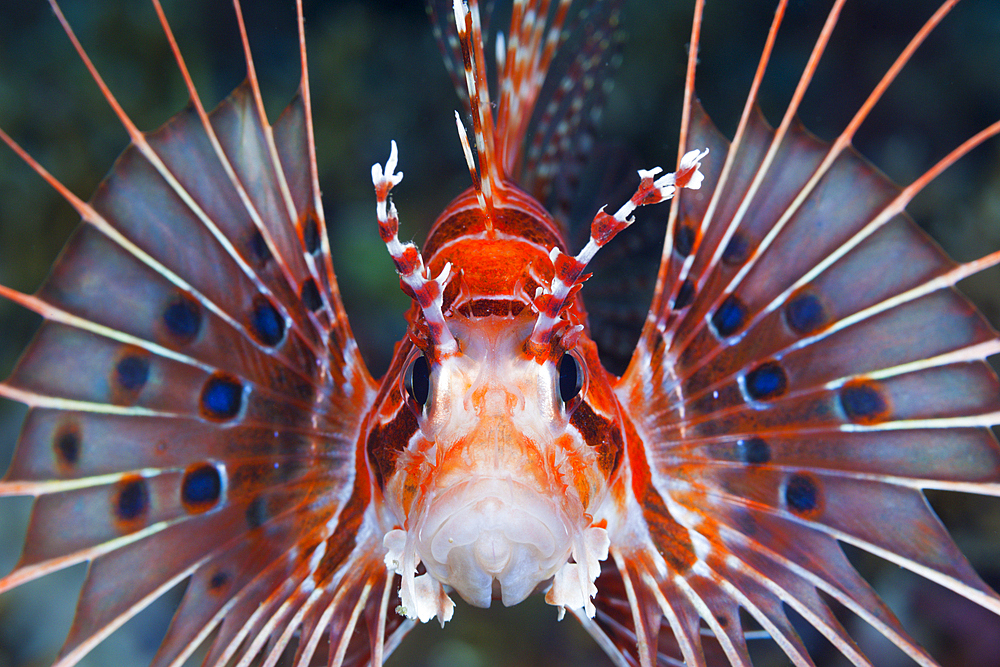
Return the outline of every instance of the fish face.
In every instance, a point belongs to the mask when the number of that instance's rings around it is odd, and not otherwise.
[[[538,360],[525,352],[536,316],[526,307],[518,317],[449,318],[449,326],[458,341],[459,353],[431,363],[419,348],[411,349],[403,366],[399,390],[409,411],[416,416],[415,429],[385,485],[385,501],[398,528],[387,535],[386,544],[404,579],[403,606],[407,607],[407,575],[421,562],[430,580],[453,588],[468,603],[487,608],[495,597],[510,607],[568,567],[575,568],[596,553],[602,560],[608,552],[599,548],[605,528],[593,526],[593,512],[605,497],[610,469],[602,464],[601,449],[591,445],[573,417],[592,385],[597,396],[599,381],[589,382],[584,358],[578,350],[564,351],[571,361]],[[413,593],[414,605],[420,606],[417,593]]]

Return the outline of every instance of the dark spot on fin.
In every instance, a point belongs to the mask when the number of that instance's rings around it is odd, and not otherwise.
[[[736,459],[744,463],[754,465],[767,464],[770,460],[771,456],[769,447],[765,440],[759,437],[751,437],[737,440],[734,445],[735,455]]]
[[[147,482],[142,476],[134,475],[125,478],[119,482],[112,503],[113,512],[117,521],[123,524],[122,528],[128,532],[135,530],[149,512],[149,494]]]
[[[274,257],[273,256],[261,232],[257,229],[250,238],[247,245],[254,262],[257,268],[261,268]]]
[[[784,502],[788,509],[800,516],[810,515],[819,511],[821,501],[818,483],[813,476],[803,473],[796,473],[789,478],[784,488]]]
[[[787,389],[787,376],[778,362],[770,361],[759,365],[744,376],[745,388],[749,398],[756,401],[772,399],[783,395]]]
[[[54,439],[54,449],[56,456],[58,462],[67,469],[71,469],[75,467],[79,460],[82,439],[79,427],[76,424],[70,423],[61,427],[56,433]]]
[[[300,295],[302,302],[310,311],[314,312],[320,309],[323,304],[318,288],[314,280],[310,278],[302,284]]]
[[[694,228],[688,224],[679,224],[675,232],[674,249],[681,257],[687,257],[691,254],[696,238],[696,234]]]
[[[693,302],[695,291],[693,282],[689,279],[685,279],[679,290],[672,306],[673,310],[681,310],[685,308]]]
[[[810,291],[803,291],[792,296],[785,306],[784,311],[785,321],[791,331],[799,335],[806,335],[814,333],[824,327],[827,322],[828,316],[826,309],[819,297]]]
[[[266,499],[262,496],[258,496],[249,503],[245,512],[245,517],[248,525],[251,530],[258,528],[268,520],[269,516]]]
[[[137,392],[142,389],[148,380],[149,374],[149,359],[143,356],[130,354],[121,358],[116,365],[114,377],[118,386],[129,392]]]
[[[727,338],[733,335],[745,325],[748,314],[746,307],[737,297],[730,295],[721,304],[711,318],[712,325],[719,338]]]
[[[839,399],[846,418],[852,422],[863,424],[871,424],[883,421],[889,417],[889,407],[888,402],[877,383],[869,380],[852,380],[844,385],[839,392]]]
[[[255,300],[250,319],[250,330],[256,340],[263,345],[270,347],[276,346],[283,340],[286,328],[285,320],[274,305],[266,297],[258,296]]]
[[[750,252],[749,244],[744,234],[737,232],[733,234],[724,250],[721,258],[722,262],[730,266],[737,266],[741,265],[748,259]]]
[[[317,254],[320,248],[320,238],[316,219],[310,214],[306,220],[302,230],[304,244],[307,252],[312,255]]]
[[[752,536],[757,534],[759,530],[759,526],[756,519],[750,512],[744,509],[735,512],[733,517],[740,532],[748,536]]]
[[[182,295],[167,306],[163,314],[163,322],[166,329],[177,343],[185,344],[190,342],[196,337],[200,330],[202,319],[201,306],[193,299],[186,295]]]
[[[226,420],[235,417],[240,411],[243,401],[243,384],[236,378],[226,373],[216,372],[207,381],[201,395],[200,405],[203,416],[216,420]]]
[[[216,591],[226,585],[230,579],[229,575],[225,572],[220,570],[211,577],[208,582],[209,590]]]
[[[217,467],[211,464],[205,463],[189,468],[185,473],[181,487],[181,498],[185,507],[189,512],[196,513],[205,511],[215,506],[221,497],[222,489],[222,480],[221,475]]]

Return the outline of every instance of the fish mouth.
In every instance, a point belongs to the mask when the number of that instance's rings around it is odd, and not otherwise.
[[[583,514],[578,522],[573,522],[560,504],[526,485],[507,478],[482,477],[455,485],[434,497],[416,525],[414,547],[428,573],[440,583],[450,586],[471,605],[488,608],[499,587],[499,597],[506,607],[522,601],[541,584],[549,580],[569,558],[575,534],[582,528]]]

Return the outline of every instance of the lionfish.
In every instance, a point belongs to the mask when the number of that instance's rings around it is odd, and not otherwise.
[[[620,45],[620,0],[514,0],[508,15],[481,11],[476,0],[430,0],[431,20],[464,106],[454,122],[472,185],[445,207],[421,247],[400,240],[410,222],[390,194],[404,192],[405,136],[372,169],[371,231],[383,240],[411,304],[385,375],[374,380],[352,333],[334,271],[319,182],[301,0],[297,4],[302,78],[295,98],[273,124],[267,119],[238,0],[234,3],[247,65],[247,80],[211,112],[201,102],[159,1],[152,1],[191,97],[189,106],[154,133],[138,130],[95,68],[54,0],[55,14],[132,141],[88,202],[78,198],[2,131],[0,137],[84,218],[45,281],[33,296],[0,286],[0,294],[44,319],[0,393],[30,408],[0,495],[34,497],[23,553],[0,592],[84,561],[89,564],[74,620],[55,664],[75,665],[105,638],[180,582],[187,586],[152,665],[181,665],[200,650],[205,665],[379,665],[418,622],[451,620],[457,596],[473,606],[514,605],[538,593],[560,618],[569,610],[616,665],[751,665],[748,641],[769,637],[794,665],[813,665],[804,630],[823,636],[851,665],[874,664],[841,622],[849,610],[919,665],[937,665],[845,555],[841,543],[873,553],[1000,615],[1000,598],[975,572],[925,499],[926,488],[1000,496],[1000,447],[990,428],[1000,421],[1000,383],[985,359],[1000,351],[1000,338],[955,284],[1000,262],[1000,250],[968,263],[955,263],[910,220],[903,209],[935,176],[1000,130],[996,121],[953,150],[907,186],[899,189],[852,149],[854,135],[914,52],[957,2],[948,0],[925,23],[832,144],[813,137],[796,116],[845,1],[835,0],[781,121],[771,128],[757,106],[758,93],[788,2],[780,0],[732,140],[717,132],[694,94],[704,1],[695,0],[675,171],[642,167],[625,185],[608,160],[595,160],[615,187],[596,186],[585,165],[600,156],[593,131]],[[652,298],[626,351],[587,317],[588,273],[605,254],[630,267],[629,252],[613,254],[642,213],[665,224]],[[611,193],[581,217],[580,203]],[[610,295],[627,312],[630,293]],[[582,243],[569,240],[583,218]]]

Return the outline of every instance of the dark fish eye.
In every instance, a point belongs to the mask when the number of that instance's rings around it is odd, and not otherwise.
[[[578,396],[583,386],[583,371],[580,364],[574,355],[569,353],[564,353],[559,362],[558,368],[559,374],[559,395],[563,403],[568,403]]]
[[[422,407],[427,403],[430,391],[430,369],[429,364],[425,356],[421,354],[413,359],[405,373],[404,380],[404,386],[410,398],[418,405]]]

